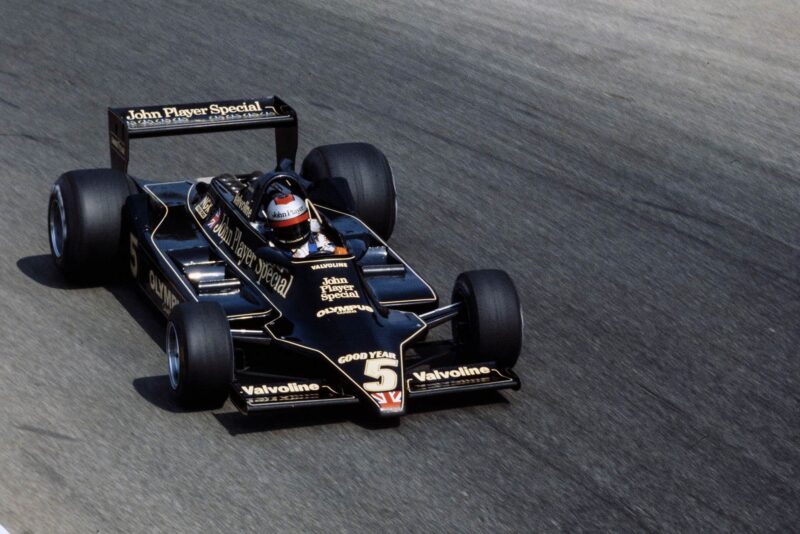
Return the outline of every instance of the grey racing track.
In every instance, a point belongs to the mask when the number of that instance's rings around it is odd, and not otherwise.
[[[54,2],[6,0],[0,6],[0,337],[0,523],[14,534],[56,532],[511,531],[791,531],[800,522],[800,271],[800,10],[795,2],[583,0],[366,2],[362,3],[256,2]],[[108,165],[105,107],[251,97],[276,93],[300,113],[301,156],[320,143],[371,141],[386,153],[397,177],[400,210],[393,245],[447,300],[457,273],[474,268],[503,267],[516,282],[525,308],[524,350],[518,368],[524,389],[421,406],[395,426],[376,425],[354,411],[319,411],[244,419],[229,405],[215,412],[180,413],[167,393],[162,321],[138,293],[124,284],[85,290],[65,287],[49,261],[45,219],[49,187],[63,170]],[[275,163],[268,131],[133,142],[131,173],[163,181],[266,168]]]

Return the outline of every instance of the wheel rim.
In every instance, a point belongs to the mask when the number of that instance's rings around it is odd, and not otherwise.
[[[166,350],[168,359],[169,375],[170,384],[173,390],[177,390],[179,385],[180,377],[180,358],[179,343],[176,329],[173,324],[170,322],[167,329]]]
[[[61,258],[64,250],[64,244],[67,238],[67,225],[63,201],[59,187],[55,185],[51,199],[49,209],[49,215],[48,219],[51,248],[56,258]]]

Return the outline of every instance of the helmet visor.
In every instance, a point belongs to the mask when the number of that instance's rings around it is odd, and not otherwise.
[[[308,238],[310,231],[310,223],[308,218],[308,214],[303,214],[304,219],[298,222],[293,222],[290,224],[285,224],[280,226],[272,225],[272,233],[275,240],[280,243],[286,245],[290,245],[297,244]]]

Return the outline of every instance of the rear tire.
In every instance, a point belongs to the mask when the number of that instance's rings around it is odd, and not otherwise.
[[[233,347],[228,320],[221,305],[215,302],[190,302],[178,304],[171,313],[167,327],[166,347],[170,385],[178,403],[183,407],[213,409],[221,407],[227,398],[233,377]]]
[[[372,145],[365,143],[346,143],[315,147],[307,156],[302,165],[302,175],[313,183],[332,178],[343,178],[347,181],[354,203],[357,216],[385,241],[389,240],[394,227],[396,216],[396,193],[394,180],[388,161],[383,153]]]
[[[122,273],[123,258],[122,211],[130,191],[128,179],[125,173],[109,169],[72,170],[64,174],[56,181],[51,192],[48,208],[48,232],[52,257],[56,265],[69,282],[87,284],[98,283],[109,280]]]
[[[511,368],[516,364],[521,349],[522,333],[522,314],[518,294],[508,274],[500,270],[480,270],[464,272],[457,277],[453,291],[452,301],[462,303],[461,311],[452,323],[453,335],[459,359],[464,362],[495,361],[499,368]]]

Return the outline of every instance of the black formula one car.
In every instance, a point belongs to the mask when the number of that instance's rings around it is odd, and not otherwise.
[[[522,314],[515,287],[506,273],[496,270],[470,271],[457,276],[450,305],[440,307],[437,293],[387,244],[396,221],[395,181],[385,156],[370,144],[352,143],[316,147],[307,155],[298,174],[294,169],[298,138],[296,112],[278,97],[250,100],[108,109],[111,168],[65,172],[53,186],[48,209],[49,239],[53,259],[68,281],[80,284],[100,283],[113,274],[132,277],[167,319],[166,344],[169,382],[179,403],[189,407],[219,408],[229,396],[242,413],[291,407],[361,403],[383,416],[403,415],[408,401],[458,392],[521,387],[513,370],[521,348]],[[165,182],[145,181],[128,175],[129,139],[253,128],[275,128],[277,163],[274,171]],[[298,195],[336,248],[297,259],[272,245],[261,206],[277,188]],[[429,329],[451,322],[452,341],[425,341]]]

